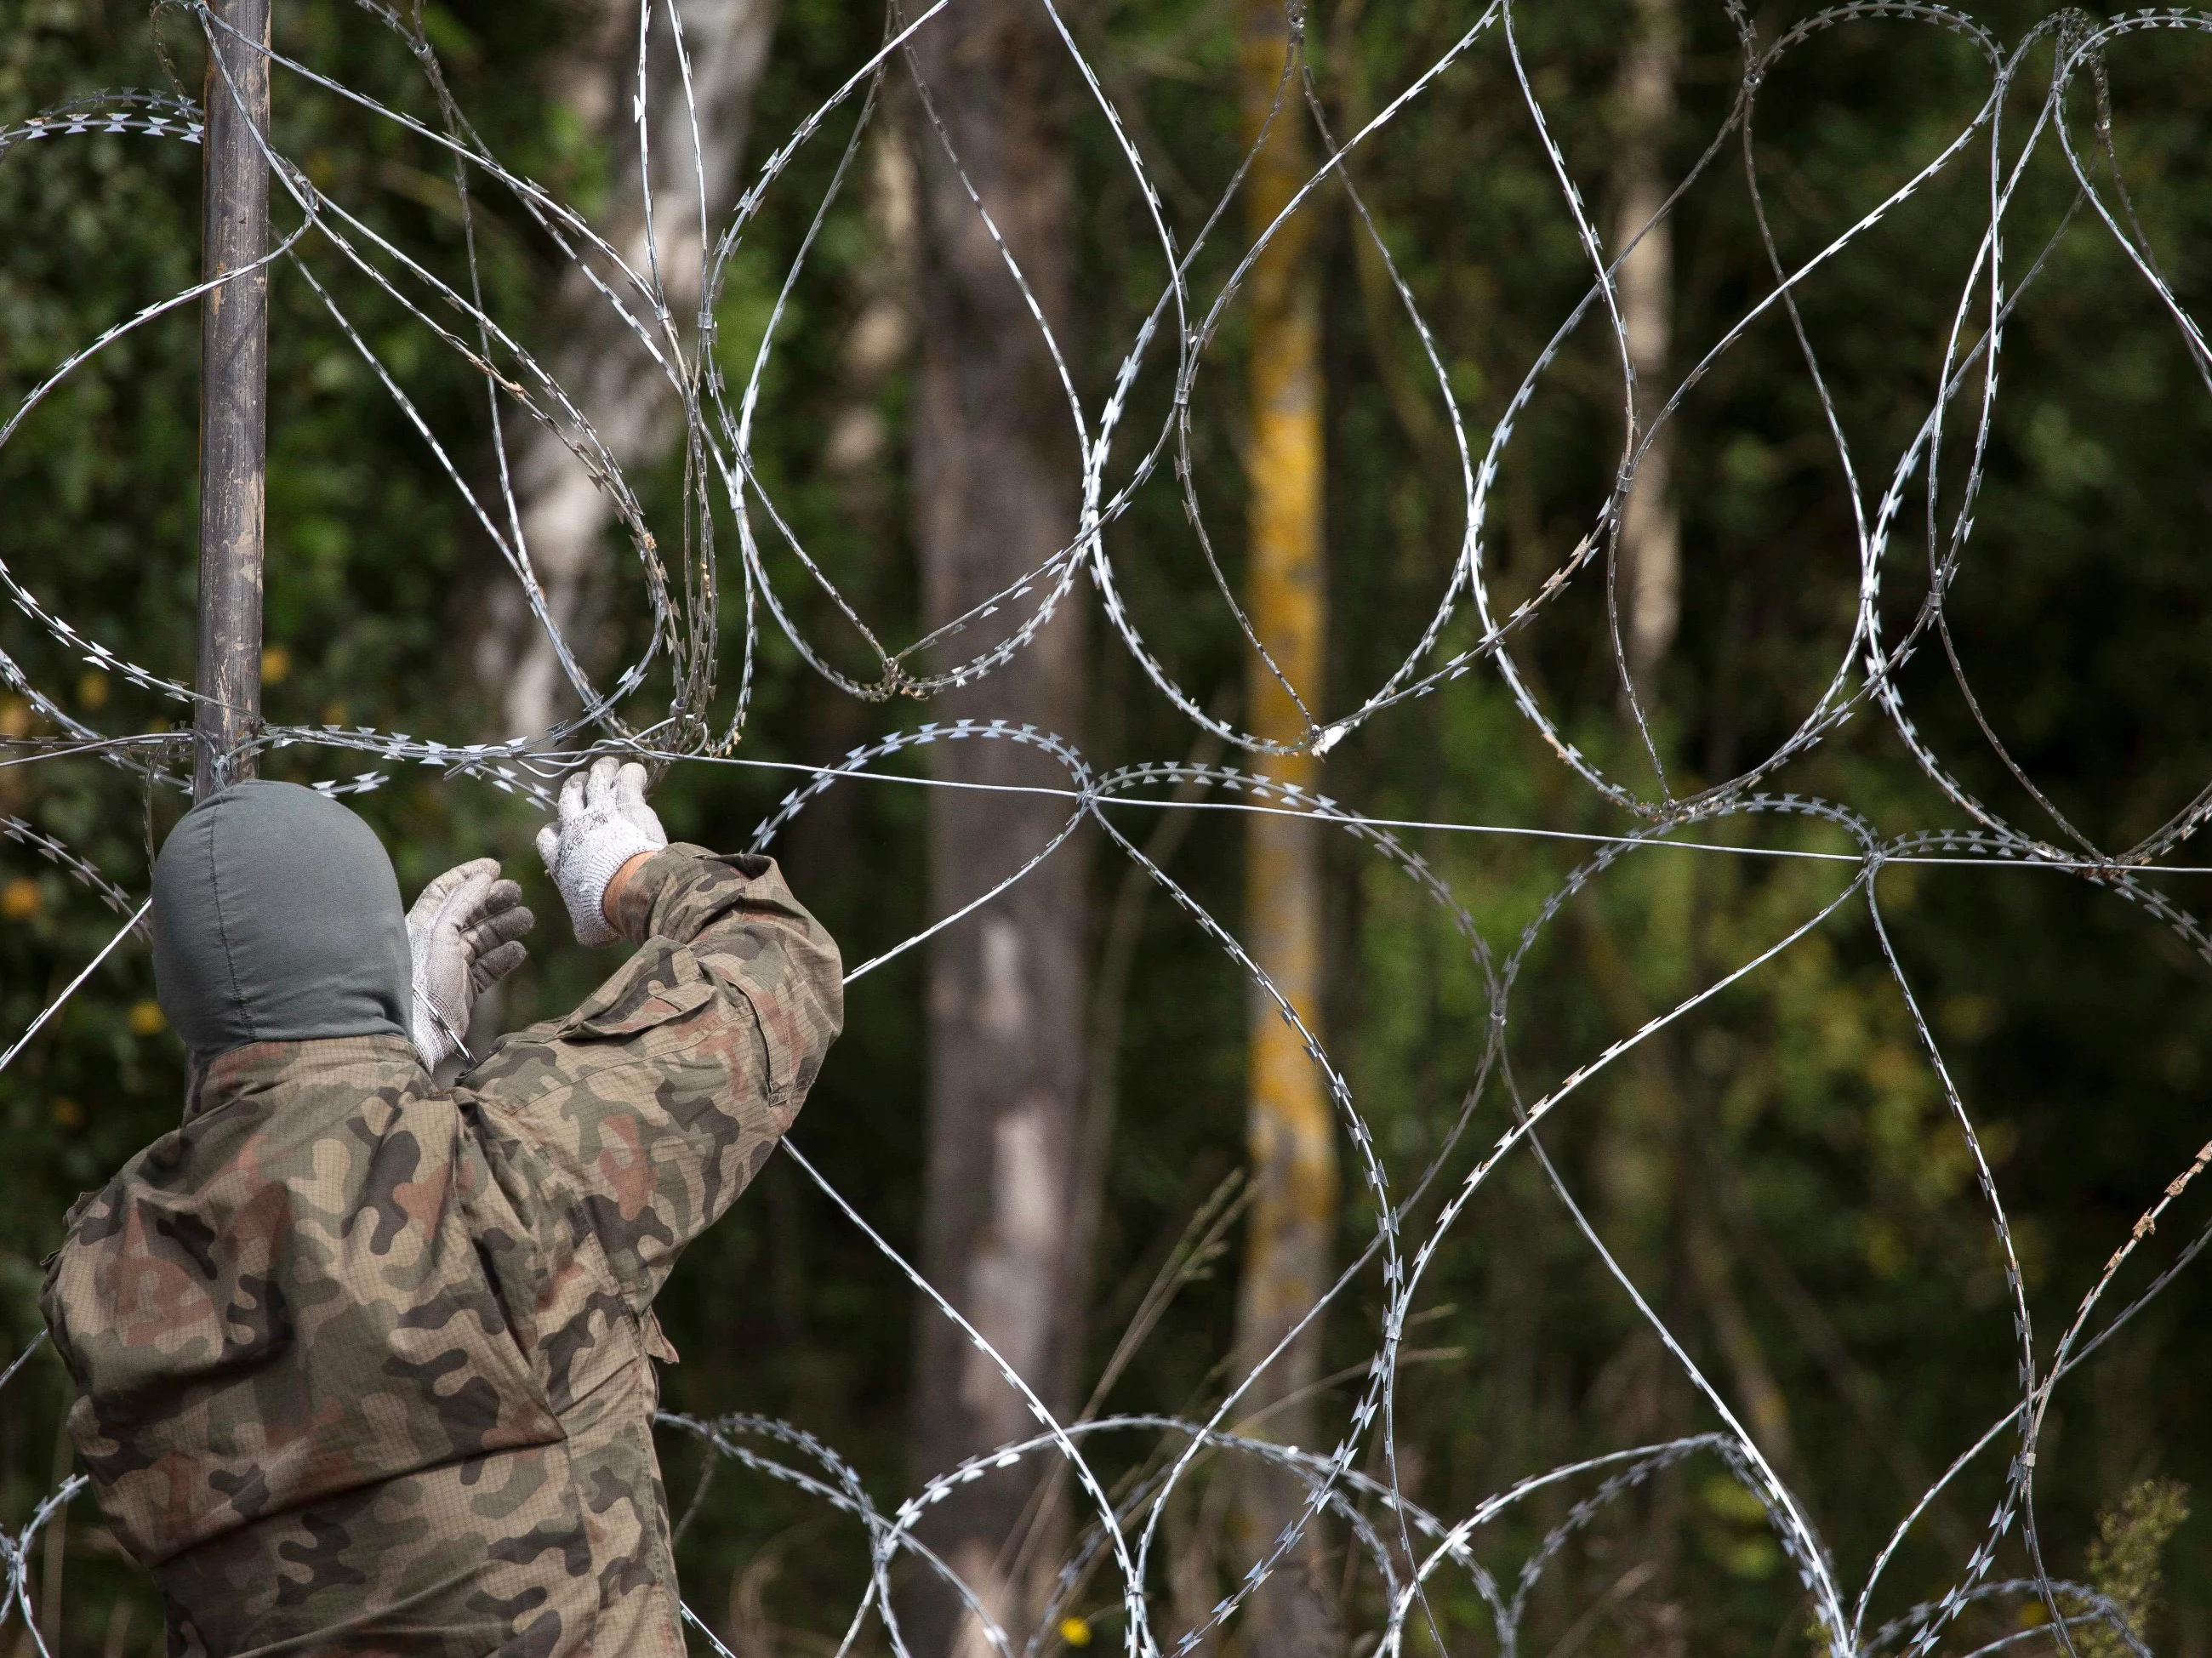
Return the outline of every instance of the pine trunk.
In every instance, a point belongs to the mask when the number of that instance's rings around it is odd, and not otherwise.
[[[1273,1000],[1255,988],[1249,1004],[1248,1143],[1255,1190],[1239,1300],[1237,1372],[1241,1378],[1266,1363],[1237,1412],[1249,1431],[1285,1443],[1314,1445],[1322,1349],[1318,1319],[1270,1363],[1267,1357],[1312,1308],[1328,1281],[1339,1190],[1334,1119],[1321,1073]],[[1249,277],[1251,328],[1247,600],[1253,624],[1275,666],[1312,709],[1322,692],[1325,663],[1326,581],[1322,543],[1322,392],[1319,280],[1313,250],[1316,210],[1310,203],[1276,232]],[[1254,958],[1310,1028],[1317,1029],[1322,987],[1320,825],[1306,817],[1254,814],[1247,827],[1245,942]],[[1255,237],[1271,225],[1310,174],[1307,118],[1299,77],[1282,76],[1291,38],[1280,0],[1247,0],[1240,57],[1246,142],[1265,137],[1246,184],[1248,226]],[[1318,1521],[1255,1594],[1243,1620],[1243,1649],[1274,1658],[1300,1658],[1335,1650],[1335,1619]],[[1252,1462],[1242,1467],[1231,1543],[1247,1563],[1265,1558],[1300,1511],[1304,1487],[1279,1470]],[[1247,679],[1250,729],[1274,743],[1302,743],[1310,735],[1307,720],[1274,671],[1255,656]],[[1318,781],[1318,761],[1303,754],[1269,756],[1256,763],[1268,776],[1310,789]]]
[[[926,1273],[1058,1414],[1073,1407],[1090,1243],[1079,1218],[1095,1211],[1077,1188],[1094,1166],[1081,1155],[1085,1101],[1087,841],[1079,836],[1013,888],[933,941],[929,963],[929,1108],[922,1264]],[[918,350],[913,488],[927,623],[933,628],[962,616],[1076,539],[1080,471],[1069,409],[1036,320],[917,98],[904,108],[919,168]],[[1044,10],[1029,0],[967,0],[921,32],[913,58],[961,161],[1058,338],[1066,339],[1073,179],[1054,92],[1060,48]],[[1050,1455],[957,1487],[932,1510],[921,1533],[1020,1650],[1037,1602],[1036,1577],[1056,1568],[1055,1508],[1042,1497]],[[927,1303],[919,1308],[913,1451],[922,1478],[1040,1430],[1028,1406],[957,1328]],[[1017,870],[1063,826],[1069,804],[1058,798],[948,789],[932,793],[929,857],[932,913],[954,912]],[[1006,718],[1080,740],[1085,705],[1081,589],[1012,659],[937,702],[937,718]],[[965,740],[932,748],[934,774],[948,782],[1066,785],[1066,774],[1031,749],[1001,740]],[[917,1573],[902,1621],[911,1649],[924,1658],[990,1651],[980,1626],[943,1582]],[[1034,610],[1034,592],[951,639],[950,652],[976,654]]]

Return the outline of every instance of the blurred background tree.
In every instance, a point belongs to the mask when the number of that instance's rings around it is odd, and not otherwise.
[[[1802,1496],[1854,1582],[1903,1512],[2017,1393],[2002,1264],[1973,1169],[1861,905],[1603,1072],[1554,1118],[1545,1146],[1607,1246]],[[1799,290],[1856,485],[1844,477],[1790,319],[1766,315],[1692,392],[1626,517],[1618,626],[1648,734],[1625,703],[1602,567],[1519,636],[1516,660],[1567,742],[1647,794],[1660,767],[1679,795],[1741,772],[1808,709],[1848,639],[1859,586],[1852,489],[1882,477],[1935,394],[1946,331],[1987,212],[1986,154],[1958,161]],[[2212,410],[2171,322],[2109,237],[2077,217],[2008,324],[1992,447],[1963,574],[1948,596],[1954,646],[1994,727],[2056,805],[2102,845],[2162,822],[2212,774],[2212,568],[2201,557]],[[2014,867],[1887,868],[1876,892],[1920,1001],[1981,1126],[2045,1345],[2137,1216],[2206,1138],[2204,963],[2110,891]],[[1026,1040],[1088,1054],[1058,1087],[1079,1133],[1096,1233],[1057,1266],[1055,1398],[1202,1414],[1231,1382],[1243,1217],[1224,1183],[1247,1168],[1247,985],[1232,963],[1119,859],[1073,857],[1036,926],[1073,940],[1073,983]],[[280,268],[273,290],[268,658],[270,717],[470,738],[515,719],[515,625],[503,566],[312,292]],[[947,289],[911,111],[871,139],[780,325],[753,460],[783,513],[870,616],[911,638],[943,601],[931,597],[928,468],[949,464],[916,428],[945,379],[1005,343]],[[1716,1425],[1525,1153],[1449,1233],[1425,1281],[1396,1398],[1398,1476],[1416,1501],[1450,1516],[1516,1479],[1598,1451]],[[666,1404],[784,1417],[838,1446],[881,1495],[946,1455],[914,1423],[957,1358],[930,1356],[906,1281],[780,1160],[684,1267],[662,1303],[683,1361]],[[1480,446],[1590,271],[1499,35],[1493,31],[1347,164]],[[1340,182],[1301,216],[1317,319],[1329,714],[1381,681],[1417,638],[1459,555],[1462,486],[1447,411],[1376,246]],[[85,632],[161,671],[187,673],[191,646],[196,325],[188,310],[132,335],[68,380],[0,452],[0,557]],[[1653,850],[1607,865],[1547,923],[1514,986],[1505,1060],[1523,1100],[1800,924],[1848,878],[1814,862]],[[1489,1044],[1489,990],[1465,938],[1404,876],[1345,836],[1320,845],[1320,1021],[1395,1179],[1441,1148]],[[1715,1464],[1691,1461],[1612,1503],[1535,1591],[1522,1649],[1532,1654],[1819,1651],[1808,1606],[1755,1504]],[[0,400],[10,408],[99,329],[196,273],[198,155],[173,143],[100,136],[15,150],[0,162]],[[40,1265],[79,1191],[174,1121],[183,1078],[143,953],[126,950],[0,1075],[0,1329],[11,1353],[32,1340]],[[1659,0],[1522,6],[1513,15],[1531,86],[1616,258],[1725,118],[1742,68],[1726,9]],[[1755,161],[1779,258],[1796,263],[1923,166],[1972,117],[1989,74],[1958,35],[1899,19],[1821,33],[1784,59],[1761,97]],[[2212,1442],[2191,1382],[2211,1363],[2205,1288],[2188,1274],[2059,1390],[2036,1491],[2054,1570],[2110,1576],[2130,1492],[2203,1487]],[[888,1236],[921,1259],[955,1198],[925,1175],[948,1023],[929,999],[933,974],[988,966],[987,915],[854,986],[849,1024],[799,1130],[810,1154]],[[1374,815],[1617,833],[1635,821],[1574,777],[1486,668],[1371,722],[1329,753],[1326,786]],[[428,5],[422,16],[471,118],[512,167],[615,225],[627,206],[619,111],[610,119],[593,59],[622,8]],[[1108,0],[1069,10],[1185,242],[1230,181],[1251,125],[1240,100],[1246,9],[1231,0]],[[723,1473],[692,1511],[680,1550],[690,1600],[734,1651],[831,1651],[866,1583],[859,1528],[775,1482]],[[1484,554],[1502,605],[1532,594],[1589,528],[1620,458],[1621,354],[1601,315],[1585,319],[1504,452]],[[1063,60],[1023,92],[1062,147],[1066,345],[1078,390],[1095,408],[1164,276],[1144,202]],[[1772,282],[1739,156],[1724,155],[1622,270],[1644,417]],[[2134,207],[2184,301],[2212,275],[2205,46],[2171,34],[2114,50],[2112,140]],[[574,950],[528,847],[534,817],[508,797],[407,769],[359,800],[410,890],[487,847],[523,878],[542,917],[532,961],[500,1015],[515,1025],[572,1002],[606,964]],[[857,963],[940,913],[921,790],[854,783],[797,822],[779,848]],[[731,33],[713,193],[726,198],[883,37],[882,9],[840,0],[698,10]],[[311,178],[441,269],[457,268],[461,222],[449,170],[428,148],[356,106],[280,76],[277,143]],[[1137,623],[1209,707],[1252,716],[1240,639],[1163,472],[1107,533]],[[0,112],[10,120],[83,91],[160,82],[143,9],[107,0],[0,0]],[[1340,0],[1302,15],[1321,112],[1354,131],[1469,27],[1428,0]],[[16,843],[0,842],[0,1036],[9,1042],[112,933],[84,888]],[[88,760],[0,768],[0,811],[66,841],[127,890],[180,802]],[[1210,346],[1192,403],[1192,490],[1239,586],[1255,490],[1248,380],[1259,322],[1243,304]],[[159,1614],[81,1503],[34,1564],[57,1651],[155,1649]],[[472,477],[494,467],[481,384],[384,295],[325,258],[317,270]],[[1857,718],[1773,780],[1851,804],[1885,831],[1964,825],[1879,716]],[[821,762],[927,714],[836,695],[766,635],[746,757]],[[1407,832],[1504,954],[1584,850],[1497,835]],[[478,246],[489,305],[561,361],[587,361],[565,265],[511,201],[480,197]],[[799,153],[717,299],[725,362],[746,365],[852,116]],[[1082,683],[1085,751],[1102,764],[1192,753],[1190,727],[1092,614]],[[278,47],[392,106],[433,113],[402,44],[342,0],[278,7]],[[1164,1631],[1194,1626],[1244,1564],[1233,1486],[1209,1461],[1169,1515]],[[1954,1580],[1997,1498],[2008,1441],[1932,1505],[1875,1599],[1875,1622]],[[0,1405],[0,1524],[18,1525],[67,1464],[64,1377],[46,1356]],[[166,727],[176,711],[86,666],[10,607],[0,646],[80,716],[114,732]],[[2158,1649],[2212,1655],[2212,1546],[2177,1496],[2125,1537],[2165,1540]],[[1971,788],[2030,822],[2033,808],[1924,647],[1902,683],[1922,733]],[[635,563],[604,522],[577,535],[575,612],[596,665],[633,650],[646,611]],[[1229,814],[1164,818],[1145,843],[1215,914],[1245,914],[1246,841]],[[679,767],[658,797],[678,835],[734,844],[788,786],[748,770]],[[1302,1407],[1326,1447],[1377,1342],[1373,1272],[1331,1309]],[[2075,187],[2046,143],[2019,186],[2009,237],[2016,271],[2058,227]],[[680,517],[683,455],[641,415],[624,452],[653,522]],[[1437,1580],[1417,1650],[1487,1651],[1487,1614],[1461,1576]],[[1356,1653],[1380,1619],[1379,1586],[1328,1537],[1331,1619]],[[1548,1493],[1479,1546],[1507,1578],[1585,1489]],[[1832,851],[1839,834],[1802,820],[1731,820],[1707,838]],[[1884,626],[1894,634],[1927,592],[1907,537],[1884,572]],[[1058,1640],[1119,1643],[1112,1589],[1094,1577]],[[1444,1187],[1511,1121],[1494,1074]],[[1131,429],[1155,430],[1173,393],[1157,366],[1138,380]],[[1152,1437],[1099,1442],[1109,1473],[1158,1466]],[[665,1446],[680,1514],[703,1466],[688,1440]],[[2020,1603],[1969,1615],[1959,1650],[2015,1627]],[[198,84],[190,20],[156,19],[186,83]],[[1191,273],[1216,290],[1244,245],[1210,240]],[[1349,1181],[1333,1263],[1372,1235]],[[2006,155],[2033,121],[2031,75],[2004,110]],[[2044,12],[2025,0],[1978,9],[2016,39]],[[0,733],[40,729],[21,696],[0,691]],[[1961,440],[1947,440],[1942,510],[1955,511]],[[297,750],[266,774],[337,774]],[[1762,8],[1771,41],[1810,6]],[[799,591],[795,562],[771,547],[770,571]]]

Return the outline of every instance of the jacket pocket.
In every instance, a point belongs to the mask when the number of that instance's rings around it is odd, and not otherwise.
[[[628,1037],[684,1017],[714,998],[714,987],[688,947],[655,940],[642,949],[556,1027],[556,1035],[567,1041]]]

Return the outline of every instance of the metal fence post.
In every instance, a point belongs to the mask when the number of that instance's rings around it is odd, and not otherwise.
[[[226,282],[203,299],[198,689],[205,699],[196,709],[195,799],[255,773],[254,757],[235,752],[260,726],[266,450],[267,268],[262,265]],[[269,125],[270,0],[211,0],[215,20],[204,94],[204,280],[240,270],[264,257],[269,246],[269,170],[260,145]]]

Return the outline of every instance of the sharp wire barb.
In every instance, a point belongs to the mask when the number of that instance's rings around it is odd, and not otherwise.
[[[2035,1455],[2059,1386],[2212,1243],[2212,1224],[2114,1309],[2119,1278],[2212,1148],[2153,1198],[2051,1345],[2038,1346],[2012,1218],[1881,901],[1886,872],[1922,868],[2033,872],[2085,883],[2141,910],[2208,965],[2212,934],[2165,883],[2212,872],[2175,856],[2212,816],[2211,787],[2131,846],[2099,847],[2001,741],[1964,668],[1948,614],[1988,464],[2004,328],[2072,236],[2102,235],[2154,295],[2209,392],[2212,350],[2154,252],[2113,147],[2106,58],[2123,38],[2212,34],[2212,11],[2055,12],[2009,45],[1961,9],[1933,0],[1849,0],[1763,39],[1734,0],[1739,72],[1725,118],[1626,246],[1610,246],[1588,209],[1516,19],[1532,0],[1497,0],[1355,128],[1331,118],[1303,56],[1302,22],[1261,133],[1200,223],[1179,227],[1102,74],[1050,0],[1037,1],[1143,206],[1139,232],[1158,282],[1102,397],[1092,395],[1054,334],[910,49],[921,31],[957,27],[961,0],[891,6],[881,45],[771,150],[719,225],[695,202],[655,201],[654,146],[698,161],[691,58],[673,0],[641,0],[634,106],[645,234],[636,250],[614,246],[577,209],[508,168],[449,91],[421,9],[359,1],[406,44],[428,86],[433,119],[385,105],[308,64],[270,52],[281,86],[331,96],[434,152],[453,177],[464,270],[442,273],[318,185],[301,160],[261,142],[277,187],[275,246],[261,264],[298,276],[485,532],[548,642],[578,711],[543,733],[458,744],[368,726],[270,725],[246,747],[301,750],[358,769],[314,786],[337,797],[371,792],[415,767],[548,807],[570,769],[601,753],[793,774],[750,839],[769,848],[830,788],[870,784],[1047,795],[1066,803],[1060,829],[993,889],[851,969],[855,981],[992,902],[1091,825],[1275,1006],[1303,1042],[1352,1147],[1370,1200],[1370,1236],[1306,1319],[1368,1318],[1371,1357],[1326,1448],[1279,1444],[1247,1430],[1237,1408],[1273,1357],[1232,1376],[1206,1412],[1056,1418],[1026,1378],[788,1142],[787,1154],[844,1222],[952,1323],[1035,1418],[1036,1431],[927,1480],[895,1501],[817,1436],[782,1421],[663,1414],[723,1463],[781,1484],[857,1527],[868,1581],[836,1650],[853,1651],[873,1626],[905,1653],[891,1594],[895,1570],[939,1574],[1000,1658],[1030,1658],[1094,1578],[1112,1579],[1129,1658],[1185,1658],[1235,1618],[1325,1515],[1381,1588],[1377,1658],[1397,1658],[1413,1630],[1441,1643],[1431,1588],[1441,1573],[1465,1573],[1502,1652],[1518,1650],[1545,1570],[1613,1505],[1692,1461],[1735,1482],[1761,1513],[1800,1579],[1827,1651],[1928,1654],[1969,1607],[2041,1602],[2043,1628],[1974,1649],[2106,1631],[2147,1654],[2124,1608],[2042,1568]],[[2003,1265],[2021,1390],[1911,1507],[1856,1585],[1845,1582],[1810,1503],[1607,1247],[1546,1139],[1584,1083],[1842,916],[1864,914],[1958,1133]],[[979,605],[902,646],[798,529],[757,459],[756,431],[795,301],[892,77],[908,77],[922,142],[938,147],[1022,299],[1075,442],[1082,507],[1052,557]],[[1216,556],[1192,411],[1262,250],[1300,213],[1340,194],[1417,343],[1460,497],[1456,555],[1419,636],[1388,671],[1331,715],[1290,684]],[[1626,501],[1686,399],[1762,322],[1787,325],[1849,498],[1856,610],[1848,639],[1796,725],[1773,750],[1724,780],[1676,795],[1667,785],[1647,688],[1632,684],[1611,596]],[[1713,1430],[1537,1473],[1448,1517],[1401,1489],[1395,1425],[1418,1294],[1505,1158],[1533,1162],[1583,1242],[1708,1407]],[[1270,779],[1255,767],[1169,759],[1099,770],[1064,738],[1012,718],[911,725],[821,765],[737,752],[746,733],[763,611],[823,696],[921,701],[988,678],[1092,594],[1116,641],[1215,753],[1325,753],[1408,701],[1494,672],[1522,720],[1618,819],[1613,832],[1370,813]],[[1466,946],[1485,991],[1487,1048],[1425,1163],[1394,1169],[1340,1066],[1230,927],[1127,831],[1163,811],[1311,817],[1404,877]],[[1579,295],[1485,432],[1474,428],[1407,262],[1358,182],[1386,132],[1458,64],[1495,53],[1540,148],[1584,260]],[[1687,853],[1812,867],[1818,898],[1691,993],[1544,1090],[1525,1092],[1507,1057],[1508,1008],[1522,965],[1571,902],[1628,858]],[[1981,101],[1901,184],[1805,257],[1786,255],[1771,222],[1755,137],[1775,70],[1808,43],[1846,28],[1904,26],[1962,45],[1986,75]],[[1987,167],[1986,220],[1960,281],[1934,393],[1901,452],[1876,457],[1848,435],[1802,302],[1812,279],[1943,175]],[[645,506],[586,410],[487,301],[476,213],[502,192],[584,278],[681,412],[686,455],[680,580],[672,580]],[[1625,449],[1571,550],[1534,589],[1508,607],[1492,565],[1499,477],[1571,337],[1602,331],[1624,371]],[[1621,288],[1633,247],[1739,154],[1768,283],[1671,386],[1637,384]],[[1132,507],[1148,489],[1173,488],[1197,555],[1192,568],[1307,725],[1282,744],[1247,730],[1185,688],[1139,622],[1124,580]],[[526,535],[511,446],[550,431],[606,497],[643,580],[632,659],[598,673],[556,623]],[[915,1531],[934,1503],[966,1482],[1030,1458],[1063,1467],[1080,1491],[1079,1522],[1040,1623],[1004,1628]],[[1160,1611],[1164,1519],[1200,1466],[1237,1458],[1282,1469],[1305,1493],[1299,1520],[1196,1625],[1169,1633]],[[1604,583],[1614,663],[1654,793],[1605,770],[1569,734],[1518,653],[1536,619]],[[1972,826],[1884,835],[1849,803],[1776,790],[1773,780],[1863,709]],[[181,732],[112,734],[68,711],[1,650],[0,682],[52,734],[0,736],[0,769],[94,762],[190,794],[191,739]],[[481,380],[496,467],[466,459],[412,398],[342,295],[365,282]],[[1553,841],[1578,859],[1507,950],[1411,835],[1484,835]],[[773,193],[809,144],[839,145],[761,334],[733,375],[714,304]],[[1904,1544],[1969,1467],[2007,1446],[2010,1460],[1984,1530],[1958,1576],[1901,1614],[1869,1626],[1875,1597]],[[33,165],[52,143],[87,134],[200,144],[204,111],[180,91],[97,93],[0,125],[0,164]],[[2049,820],[2049,834],[2014,823],[1964,781],[1906,710],[1904,671],[1924,653],[1947,669],[2004,772]],[[1194,277],[1275,123],[1305,123],[1318,165],[1210,293]],[[68,844],[24,817],[0,816],[0,832],[127,919],[0,1055],[3,1071],[134,936],[143,941],[151,900],[139,901]],[[1,593],[68,659],[167,701],[183,719],[191,689],[88,635],[0,557]],[[1034,750],[1065,780],[1056,786],[963,783],[924,774],[917,751],[943,743],[1007,743]],[[0,1625],[16,1613],[44,1652],[28,1560],[39,1533],[86,1487],[77,1475],[0,1535]],[[114,321],[0,417],[1,446],[84,364],[220,284],[196,283]],[[2057,154],[2075,194],[2024,261],[2003,257],[2030,161]],[[668,218],[696,218],[704,273],[696,316],[672,312],[662,244]],[[1930,580],[1924,598],[1882,605],[1884,570],[1906,554],[1915,495]],[[1510,1573],[1481,1557],[1507,1518],[1560,1513]],[[653,5],[665,3],[679,94],[672,114],[647,88]],[[744,627],[726,641],[719,519],[734,526]],[[1089,1448],[1140,1436],[1153,1448],[1139,1473],[1117,1485]],[[1996,1576],[1999,1548],[2019,1527],[2032,1571]],[[226,27],[204,0],[165,0],[214,39]],[[1158,424],[1139,431],[1139,386],[1165,383]],[[1380,1310],[1351,1311],[1355,1287],[1380,1285]],[[689,1607],[684,1615],[718,1654],[729,1649]],[[2078,97],[2094,89],[2098,118],[2085,129]],[[806,616],[827,616],[837,638],[817,636]]]

